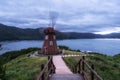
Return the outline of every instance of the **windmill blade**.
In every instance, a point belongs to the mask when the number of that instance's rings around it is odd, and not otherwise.
[[[50,11],[49,14],[50,20],[50,24],[53,28],[55,26],[57,18],[59,14],[58,13],[54,11]]]

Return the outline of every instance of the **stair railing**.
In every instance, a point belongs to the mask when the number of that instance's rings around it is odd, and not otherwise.
[[[83,76],[84,80],[103,80],[97,73],[94,69],[94,65],[92,65],[90,66],[85,60],[85,56],[82,56],[82,59],[80,59],[75,67],[75,71],[73,72],[78,72],[79,74]],[[87,73],[89,72],[89,76]],[[87,71],[88,69],[89,71]],[[87,67],[87,70],[86,69]]]
[[[48,56],[48,60],[46,64],[44,65],[43,63],[41,66],[41,71],[36,80],[49,80],[50,76],[54,73],[55,73],[55,67],[52,60],[52,56]]]

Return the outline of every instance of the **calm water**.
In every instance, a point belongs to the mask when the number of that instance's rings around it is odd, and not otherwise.
[[[112,55],[110,56],[120,53],[120,39],[77,39],[75,40],[63,40],[57,41],[58,45],[64,45],[68,46],[72,49],[79,49],[83,51],[92,51],[101,53],[109,55]],[[1,45],[2,43],[2,50],[0,50],[0,54],[1,54],[8,51],[18,50],[31,47],[40,47],[38,48],[42,47],[43,41],[38,41],[34,40],[28,41],[24,40],[26,41],[10,41],[0,42]]]

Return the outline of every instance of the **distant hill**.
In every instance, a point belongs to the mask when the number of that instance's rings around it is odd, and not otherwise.
[[[9,40],[40,40],[44,39],[44,32],[43,34],[44,28],[40,28],[34,29],[28,28],[24,29],[15,27],[13,26],[9,26],[1,24],[0,25],[0,41]],[[115,33],[106,35],[102,35],[90,33],[84,33],[70,32],[62,32],[56,31],[57,40],[58,39],[86,39],[101,38],[120,38],[120,33]]]
[[[107,38],[120,38],[120,33],[113,33],[105,35],[102,37]]]
[[[40,32],[39,30],[43,30],[43,28],[39,29],[28,29],[30,28],[26,29],[23,29],[15,27],[3,25],[4,24],[0,24],[0,40],[30,40],[35,39],[36,40],[44,38],[43,37],[43,32],[42,31]]]

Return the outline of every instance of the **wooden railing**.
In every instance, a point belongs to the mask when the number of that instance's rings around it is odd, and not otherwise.
[[[75,67],[75,71],[73,72],[77,72],[83,76],[84,80],[103,80],[97,73],[94,69],[94,65],[91,65],[91,66],[85,61],[85,57],[83,55],[82,60],[81,58]],[[89,76],[87,73],[89,72]],[[89,71],[87,71],[88,69]]]
[[[48,60],[46,64],[44,65],[43,63],[41,66],[41,71],[39,75],[36,80],[49,80],[51,74],[55,73],[55,67],[52,60],[52,56],[48,56]]]

